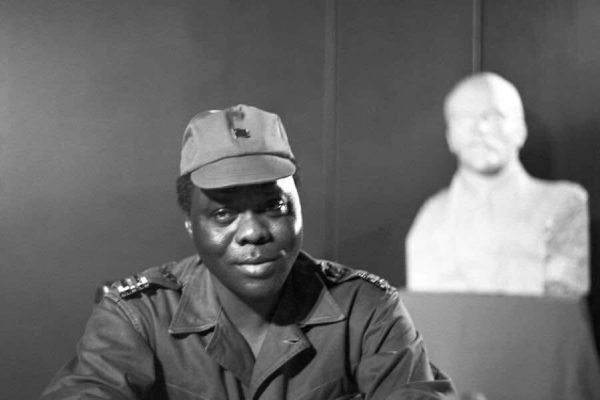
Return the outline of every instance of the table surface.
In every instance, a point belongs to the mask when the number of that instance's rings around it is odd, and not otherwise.
[[[401,291],[401,296],[418,329],[423,336],[432,361],[453,378],[459,393],[474,391],[481,392],[490,400],[585,400],[600,399],[600,369],[591,330],[585,301],[532,297],[442,293],[424,293]]]

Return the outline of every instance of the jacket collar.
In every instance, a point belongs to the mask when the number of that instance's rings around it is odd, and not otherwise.
[[[273,322],[279,326],[294,324],[301,327],[331,323],[343,320],[346,318],[340,307],[329,292],[319,273],[321,267],[319,262],[301,251],[286,282],[281,300],[275,312]],[[183,283],[182,297],[169,327],[170,334],[177,334],[197,332],[202,333],[213,329],[219,320],[221,311],[212,282],[210,272],[199,259],[198,262],[191,270]]]
[[[218,319],[220,312],[220,306],[218,302],[210,276],[210,273],[199,258],[197,264],[191,268],[184,280],[183,285],[182,293],[179,304],[169,327],[169,333],[173,334],[177,334],[197,332],[204,332],[213,329]]]

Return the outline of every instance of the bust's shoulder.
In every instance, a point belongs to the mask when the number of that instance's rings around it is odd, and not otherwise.
[[[579,205],[583,206],[587,205],[588,199],[588,194],[586,189],[581,185],[575,182],[563,180],[557,180],[555,181],[532,178],[532,184],[537,197],[542,201],[547,201],[566,206],[571,206],[575,207]]]
[[[444,187],[436,192],[424,201],[424,207],[441,207],[445,206],[449,199],[449,187]]]
[[[428,220],[432,219],[436,221],[440,219],[444,211],[447,207],[449,202],[449,189],[450,188],[446,187],[439,190],[425,200],[419,208],[415,219],[419,221]]]

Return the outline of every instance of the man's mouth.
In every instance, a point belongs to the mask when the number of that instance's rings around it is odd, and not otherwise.
[[[255,278],[265,278],[272,275],[275,269],[275,264],[271,261],[260,263],[256,263],[238,264],[237,267],[244,275]]]
[[[278,254],[250,254],[240,257],[236,262],[236,264],[245,265],[257,265],[274,261],[281,256]]]
[[[236,261],[237,268],[246,275],[259,278],[269,276],[275,268],[275,262],[281,257],[277,255],[249,255],[246,257],[242,257]]]

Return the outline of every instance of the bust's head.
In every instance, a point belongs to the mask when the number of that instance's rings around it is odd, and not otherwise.
[[[444,111],[447,126],[446,135],[450,151],[457,157],[459,168],[480,174],[492,176],[499,173],[512,163],[518,162],[518,154],[526,139],[527,133],[522,102],[517,89],[505,79],[494,73],[486,72],[469,76],[460,81],[445,98]]]

